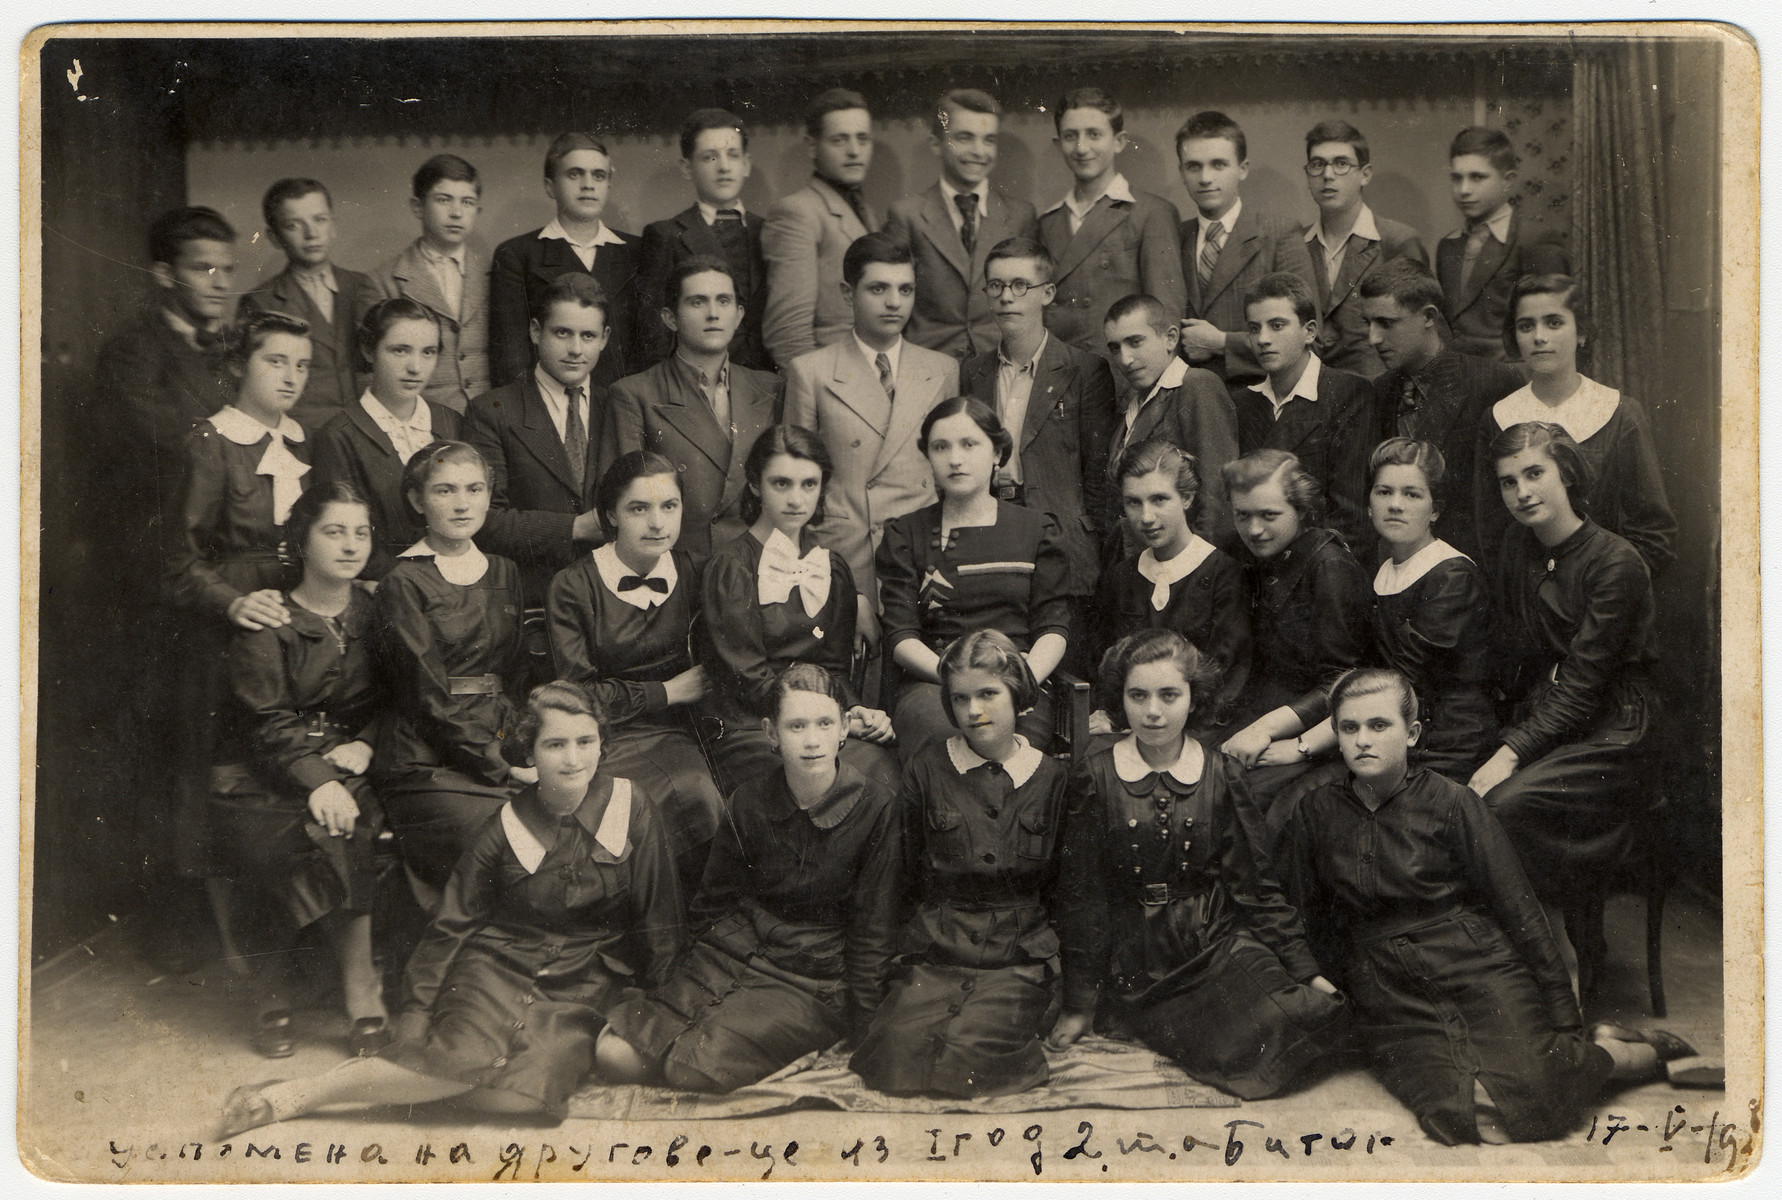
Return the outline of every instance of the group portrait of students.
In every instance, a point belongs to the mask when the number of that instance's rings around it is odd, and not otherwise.
[[[1580,373],[1592,323],[1563,242],[1519,218],[1516,153],[1502,130],[1464,128],[1448,146],[1457,224],[1440,237],[1373,214],[1367,137],[1338,118],[1305,133],[1304,175],[1319,217],[1304,228],[1245,204],[1246,134],[1221,112],[1188,114],[1173,147],[1193,213],[1126,181],[1122,107],[1102,88],[1077,87],[1049,109],[1072,188],[1043,212],[995,186],[1001,105],[982,90],[950,89],[931,106],[938,183],[876,212],[861,194],[875,148],[871,102],[844,88],[816,95],[803,116],[811,180],[758,214],[740,200],[752,168],[745,120],[719,108],[690,113],[678,138],[690,206],[634,235],[604,223],[616,162],[599,133],[557,135],[542,164],[554,219],[489,251],[475,237],[483,184],[469,160],[437,153],[412,175],[416,240],[364,274],[332,262],[336,211],[323,180],[284,177],[265,190],[263,223],[289,264],[251,289],[234,280],[238,232],[208,207],[167,212],[147,232],[159,302],[101,352],[99,454],[155,548],[159,746],[139,784],[166,797],[165,871],[202,889],[211,934],[253,998],[239,1033],[270,1058],[294,1053],[291,945],[317,935],[335,951],[348,1059],[326,1074],[236,1089],[221,1120],[234,1133],[340,1102],[563,1114],[580,1087],[640,1083],[724,1093],[839,1045],[867,1085],[893,1095],[979,1098],[1044,1086],[1048,1056],[1092,1034],[1145,1043],[1203,1082],[1249,1100],[1279,1094],[1327,1056],[1358,1053],[1433,1139],[1447,1144],[1559,1138],[1604,1090],[1647,1080],[1716,1087],[1724,1072],[1671,1032],[1584,1021],[1576,993],[1576,913],[1622,863],[1650,795],[1659,720],[1652,588],[1678,536],[1642,403]],[[1070,720],[1073,680],[1092,685],[1092,716]]]

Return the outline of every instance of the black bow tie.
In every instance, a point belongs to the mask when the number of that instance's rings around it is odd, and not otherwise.
[[[669,585],[665,579],[658,577],[644,577],[637,575],[626,575],[620,579],[617,590],[622,593],[642,587],[646,587],[660,594],[666,595],[669,590]]]

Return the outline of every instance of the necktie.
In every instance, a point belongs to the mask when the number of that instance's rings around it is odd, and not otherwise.
[[[873,225],[869,217],[869,213],[859,186],[836,186],[863,226],[869,230],[873,230]]]
[[[712,409],[714,419],[722,433],[729,439],[734,437],[734,431],[731,426],[731,415],[728,391],[728,364],[718,370],[710,386],[705,388],[705,393]]]
[[[1209,284],[1227,231],[1222,223],[1215,223],[1208,228],[1198,261],[1197,274],[1201,288],[1205,289]]]
[[[961,238],[968,256],[974,252],[975,245],[976,225],[978,214],[978,199],[975,193],[957,194],[953,197],[962,219]]]
[[[1396,432],[1400,437],[1414,438],[1418,437],[1420,400],[1419,390],[1415,380],[1407,374],[1401,382],[1401,391],[1396,420]]]
[[[586,465],[588,438],[586,426],[581,410],[582,387],[577,386],[567,389],[568,410],[565,425],[564,441],[571,475],[578,492],[582,490]]]
[[[1461,279],[1461,287],[1463,292],[1470,290],[1474,274],[1486,240],[1489,235],[1489,227],[1485,221],[1479,221],[1468,227]]]
[[[876,355],[875,362],[880,384],[889,401],[895,402],[895,384],[890,362],[888,356],[881,352]]]
[[[735,209],[719,209],[716,214],[718,224],[733,223],[739,223],[743,220],[740,211]]]
[[[667,581],[659,577],[644,577],[636,575],[625,575],[619,581],[617,591],[624,592],[644,588],[665,595],[669,592],[669,587]]]

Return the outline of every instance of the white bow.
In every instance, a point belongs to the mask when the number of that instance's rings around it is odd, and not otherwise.
[[[256,469],[256,473],[270,477],[273,485],[274,524],[281,527],[286,523],[295,500],[301,495],[303,488],[301,480],[312,468],[292,454],[280,432],[273,430],[269,445]]]
[[[765,543],[758,570],[758,600],[762,605],[787,601],[794,587],[798,589],[806,616],[814,618],[824,607],[830,595],[831,567],[829,551],[819,545],[800,558],[793,542],[776,529]]]

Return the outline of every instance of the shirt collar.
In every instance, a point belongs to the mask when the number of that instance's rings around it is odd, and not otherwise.
[[[290,269],[293,278],[303,284],[311,284],[319,282],[327,291],[338,293],[338,285],[333,267],[330,262],[325,262],[318,268],[312,269],[307,267],[301,268],[292,265]]]
[[[286,441],[301,442],[306,438],[302,426],[288,415],[282,416],[276,429],[267,426],[233,405],[229,405],[210,416],[209,421],[225,438],[239,445],[253,446],[274,432]]]
[[[1202,237],[1213,224],[1223,226],[1228,236],[1233,232],[1235,225],[1241,214],[1243,202],[1240,196],[1221,218],[1211,220],[1201,217],[1202,226],[1201,233]]]
[[[1581,443],[1599,431],[1614,415],[1619,405],[1619,392],[1581,375],[1580,384],[1575,392],[1557,405],[1549,405],[1535,395],[1531,385],[1526,385],[1496,403],[1491,410],[1500,428],[1507,429],[1516,424],[1533,421],[1559,424],[1576,441]]]
[[[199,343],[199,328],[172,307],[161,305],[161,313],[166,323],[191,348],[202,351],[207,348]],[[214,335],[219,341],[223,334],[219,332]]]
[[[715,373],[715,378],[708,378],[706,372],[684,357],[678,350],[672,357],[677,366],[694,384],[702,389],[709,388],[715,384],[728,387],[729,383],[728,374],[730,366],[727,354]]]
[[[1043,754],[1018,733],[1015,738],[1017,749],[1010,759],[1000,765],[1008,774],[1016,787],[1024,786],[1031,778],[1040,765]],[[947,752],[952,765],[959,775],[964,775],[973,769],[987,765],[990,761],[977,754],[962,735],[954,735],[946,741]]]
[[[576,822],[593,836],[602,849],[615,858],[623,857],[627,847],[633,789],[629,780],[596,775],[581,803],[572,815]],[[557,820],[542,807],[535,788],[528,788],[501,808],[501,822],[515,856],[529,874],[535,874],[550,847],[545,839],[555,842]]]
[[[1113,761],[1116,773],[1126,783],[1137,783],[1154,774],[1166,773],[1182,784],[1193,785],[1199,781],[1204,770],[1205,754],[1202,745],[1192,737],[1185,738],[1181,753],[1173,764],[1159,772],[1146,763],[1138,747],[1137,734],[1129,734],[1113,746]]]
[[[1250,389],[1261,394],[1278,408],[1295,397],[1315,403],[1318,398],[1318,379],[1322,362],[1315,353],[1309,353],[1307,363],[1299,380],[1285,398],[1276,396],[1271,378],[1265,376],[1259,383],[1249,385]]]
[[[1159,612],[1167,606],[1170,590],[1173,584],[1185,578],[1200,566],[1216,549],[1212,544],[1191,532],[1187,546],[1168,561],[1159,561],[1152,550],[1148,548],[1141,552],[1137,559],[1136,568],[1141,576],[1153,584],[1152,607]]]
[[[1498,242],[1507,244],[1509,227],[1514,214],[1514,206],[1507,201],[1489,216],[1483,219],[1483,223],[1489,232]],[[1461,228],[1450,236],[1464,239],[1473,225],[1464,223]]]
[[[412,415],[406,422],[397,418],[368,387],[360,398],[361,406],[376,424],[387,433],[397,429],[406,429],[430,435],[432,428],[431,410],[424,399],[418,398]]]
[[[953,187],[944,177],[938,182],[949,206],[957,213],[956,197],[967,193]],[[987,191],[988,187],[987,182],[978,185],[974,192],[977,203],[977,210],[980,217],[988,217]]]
[[[1399,594],[1413,585],[1435,567],[1451,559],[1471,559],[1441,539],[1437,539],[1401,564],[1395,562],[1388,556],[1380,565],[1373,584],[1374,594],[1382,596]]]
[[[616,235],[611,228],[602,223],[598,231],[590,241],[578,241],[570,236],[557,218],[553,218],[538,234],[539,240],[563,240],[573,245],[587,247],[597,247],[605,245],[623,245],[623,239]]]
[[[470,586],[479,581],[488,569],[488,557],[472,542],[463,554],[448,557],[437,555],[424,538],[397,556],[401,558],[428,558],[433,560],[436,568],[447,581],[459,586]]]
[[[836,779],[829,789],[808,809],[800,808],[782,772],[774,772],[777,782],[775,789],[782,808],[773,819],[783,821],[799,816],[809,820],[817,829],[826,831],[837,826],[857,807],[866,787],[866,779],[846,762],[839,764]]]
[[[1156,383],[1140,404],[1140,408],[1165,389],[1181,388],[1189,369],[1189,364],[1179,357],[1174,357],[1166,367]]]
[[[1377,242],[1381,240],[1375,216],[1369,206],[1364,203],[1349,236],[1357,236],[1369,241]],[[1306,230],[1304,241],[1308,244],[1317,241],[1328,249],[1333,249],[1325,239],[1321,221],[1314,221]]]
[[[890,349],[883,351],[875,350],[860,338],[857,331],[851,331],[851,335],[867,364],[876,368],[876,356],[881,353],[885,354],[889,361],[891,373],[895,380],[900,368],[901,351],[905,340],[900,336]]]
[[[442,264],[448,261],[456,265],[461,274],[466,271],[466,253],[467,243],[461,243],[449,253],[441,253],[430,245],[423,239],[416,243],[423,258],[431,264]]]
[[[739,218],[746,218],[746,210],[743,202],[739,196],[736,200],[726,205],[722,209],[703,200],[696,200],[696,206],[702,219],[709,225],[717,225],[719,211],[735,211]]]
[[[1102,197],[1086,206],[1079,206],[1075,198],[1074,186],[1065,193],[1061,200],[1048,211],[1055,211],[1060,208],[1066,208],[1081,220],[1104,198],[1111,201],[1132,204],[1136,202],[1129,183],[1123,174],[1117,173]]]
[[[1006,340],[999,344],[997,353],[1000,366],[1018,370],[1023,369],[1029,369],[1036,374],[1039,362],[1049,343],[1049,332],[1045,332],[1031,358],[1027,362],[1016,364],[1006,357],[1003,347],[1007,345]]]
[[[671,551],[661,554],[654,568],[644,577],[664,580],[669,588],[667,592],[659,593],[647,587],[639,587],[620,592],[619,584],[623,578],[634,573],[619,557],[615,546],[610,542],[595,549],[592,554],[598,573],[608,590],[621,601],[645,611],[663,604],[672,595],[678,580],[678,571]]]
[[[1408,768],[1398,788],[1389,795],[1374,802],[1370,799],[1373,794],[1371,789],[1364,791],[1358,778],[1351,772],[1348,777],[1350,795],[1359,804],[1369,812],[1376,812],[1398,796],[1406,791],[1413,781],[1423,773],[1423,768],[1413,766]]]

